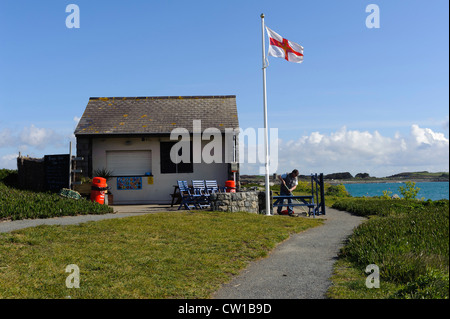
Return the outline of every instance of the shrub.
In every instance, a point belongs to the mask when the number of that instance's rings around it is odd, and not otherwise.
[[[7,186],[0,181],[0,218],[11,218],[12,220],[32,218],[47,218],[72,215],[85,214],[103,214],[112,212],[112,208],[108,206],[89,201],[83,198],[77,200],[62,197],[57,194],[18,190]]]
[[[383,190],[382,193],[383,191],[383,196],[382,194],[381,198],[386,199],[391,199],[392,191]]]
[[[18,180],[18,172],[17,170],[5,169],[0,169],[0,181],[9,186],[17,186]]]
[[[408,200],[412,199],[416,199],[416,197],[418,193],[420,190],[420,188],[416,187],[415,186],[416,183],[414,182],[408,181],[404,184],[406,184],[406,186],[400,186],[399,188],[399,192],[403,195],[404,199]]]
[[[350,195],[343,184],[338,184],[340,185],[333,185],[329,186],[326,190],[325,195],[329,196],[346,197],[350,196]]]
[[[449,275],[443,272],[438,271],[430,269],[432,270],[427,270],[426,274],[420,276],[416,279],[408,283],[405,287],[401,289],[392,296],[392,298],[409,299],[449,299]]]
[[[448,209],[449,205],[449,200],[427,201],[417,201],[395,200],[380,198],[371,198],[342,198],[335,202],[331,207],[339,210],[343,210],[360,216],[368,216],[370,215],[387,216],[394,213],[399,214],[406,214],[413,211],[422,212],[438,209]]]
[[[341,256],[347,259],[358,269],[362,271],[368,264],[375,264],[380,267],[380,279],[402,285],[408,285],[396,296],[403,298],[415,298],[427,295],[436,295],[441,296],[447,286],[446,295],[448,299],[449,237],[449,200],[431,201],[412,201],[402,200],[396,201],[377,198],[364,199],[358,198],[338,200],[332,208],[343,209],[362,216],[377,215],[356,228],[341,252]],[[432,282],[431,286],[425,285]],[[435,274],[447,274],[443,276]]]
[[[5,178],[11,174],[15,173],[18,171],[16,170],[4,169],[0,169],[0,181],[4,180]]]

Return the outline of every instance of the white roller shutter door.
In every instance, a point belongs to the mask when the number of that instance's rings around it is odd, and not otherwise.
[[[139,176],[151,171],[152,166],[151,151],[106,151],[107,165],[107,169],[112,170],[114,176]]]

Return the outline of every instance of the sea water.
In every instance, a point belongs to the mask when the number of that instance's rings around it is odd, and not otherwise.
[[[404,187],[407,185],[404,183],[399,182],[395,183],[373,183],[343,184],[352,197],[361,197],[365,196],[369,197],[376,196],[382,196],[384,191],[389,191],[393,193],[389,196],[396,194],[400,197],[402,197],[398,187],[402,186]],[[430,199],[433,200],[445,199],[449,199],[449,182],[417,182],[415,185],[416,188],[420,188],[416,198],[418,199],[422,199],[422,196],[426,200]]]

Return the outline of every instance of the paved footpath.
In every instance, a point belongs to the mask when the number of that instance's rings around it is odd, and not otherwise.
[[[107,219],[127,217],[141,215],[145,213],[116,213],[114,214],[90,215],[85,215],[69,216],[52,218],[40,219],[29,219],[12,221],[0,222],[0,233],[5,232],[10,232],[12,231],[30,227],[35,227],[41,225],[68,225],[79,224],[91,221],[97,221]]]
[[[121,206],[117,205],[118,206],[112,206],[114,209],[114,213],[108,214],[81,215],[39,219],[30,219],[0,222],[0,233],[4,232],[8,232],[20,229],[42,225],[68,225],[79,224],[91,221],[95,221],[107,219],[128,217],[133,216],[137,216],[145,214],[169,211],[176,211],[177,207],[171,207],[168,205],[125,205]]]
[[[352,232],[355,227],[366,219],[349,213],[332,209],[327,207],[324,225],[312,228],[301,233],[295,234],[275,248],[267,257],[252,263],[230,282],[225,285],[212,296],[216,299],[323,299],[331,283],[332,268],[340,248],[345,240]]]

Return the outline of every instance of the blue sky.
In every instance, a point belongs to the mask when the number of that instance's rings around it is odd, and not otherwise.
[[[367,172],[373,176],[385,176],[404,171],[449,171],[449,133],[449,30],[448,1],[353,0],[287,1],[179,1],[118,1],[48,0],[44,1],[0,0],[0,167],[15,168],[15,158],[19,151],[34,157],[50,154],[67,153],[70,139],[74,142],[73,132],[90,96],[236,95],[240,126],[244,128],[263,128],[261,33],[260,13],[264,13],[266,25],[284,37],[305,47],[303,64],[289,63],[282,59],[270,57],[267,72],[267,94],[269,127],[278,129],[278,172],[290,171],[295,167],[303,173]],[[80,28],[66,28],[66,5],[76,3],[80,9]],[[366,28],[366,5],[377,4],[380,10],[380,28]],[[242,173],[258,173],[259,165],[243,164]]]

